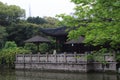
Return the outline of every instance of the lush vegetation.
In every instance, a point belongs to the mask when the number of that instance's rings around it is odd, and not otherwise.
[[[36,17],[27,17],[29,18],[25,19],[25,10],[20,8],[19,6],[13,5],[8,5],[1,2],[0,3],[0,48],[3,48],[6,41],[15,41],[18,46],[22,46],[24,45],[24,41],[29,38],[30,38],[35,35],[43,35],[40,31],[41,28],[58,27],[59,20],[55,18],[51,17],[44,17],[42,18],[38,16]]]
[[[25,10],[20,8],[19,6],[13,5],[8,5],[1,2],[0,3],[0,63],[2,63],[3,65],[3,63],[8,65],[9,66],[13,64],[15,57],[16,54],[20,54],[20,53],[22,54],[31,52],[35,53],[37,50],[37,49],[36,45],[31,43],[32,44],[26,43],[25,45],[24,41],[32,37],[33,36],[37,35],[46,36],[40,32],[41,27],[42,28],[45,28],[58,27],[59,20],[53,17],[44,17],[42,18],[38,16],[36,17],[28,17],[26,20],[25,15]],[[46,51],[50,51],[50,48],[48,44],[40,44],[42,45],[38,45],[40,46],[40,50],[38,50],[42,53],[45,53]],[[52,39],[51,37],[50,39]]]
[[[4,47],[4,49],[3,47],[0,51],[0,62],[1,64],[5,64],[9,67],[13,66],[14,65],[15,57],[16,54],[25,54],[30,52],[30,50],[25,49],[21,47],[17,47],[16,43],[13,41],[7,41]]]
[[[103,0],[72,0],[70,1],[76,4],[76,7],[74,8],[75,12],[71,15],[62,14],[57,16],[62,18],[61,22],[57,19],[52,17],[44,17],[42,18],[38,16],[39,17],[27,17],[29,18],[25,19],[25,10],[20,8],[19,6],[13,5],[8,5],[1,2],[0,3],[0,61],[1,63],[5,61],[5,63],[9,65],[13,64],[15,54],[20,53],[26,53],[36,51],[37,49],[36,45],[32,44],[25,44],[24,41],[29,38],[35,35],[43,35],[40,31],[41,28],[46,28],[57,27],[60,22],[61,24],[59,25],[63,25],[71,27],[75,27],[74,30],[70,31],[68,36],[69,38],[70,39],[77,38],[80,36],[84,36],[85,38],[84,43],[88,45],[98,46],[102,49],[97,52],[95,50],[93,55],[103,55],[98,53],[112,51],[118,51],[120,48],[120,14],[120,1],[118,0],[107,0],[109,1]],[[45,44],[41,44],[40,47],[40,51],[44,53],[44,52],[49,51],[50,47],[49,45]],[[118,55],[117,59],[120,59],[119,54],[116,55]],[[93,58],[94,57],[90,55],[87,57],[91,57]],[[7,42],[9,41],[15,41],[13,42]]]
[[[43,43],[39,44],[39,51],[41,54],[45,54],[47,52],[51,53],[52,49],[51,50],[51,45],[50,45],[46,43]],[[26,43],[24,47],[24,49],[31,51],[34,55],[35,52],[35,55],[38,51],[38,46],[35,45],[37,44],[31,43]]]
[[[69,34],[69,38],[76,38],[80,36],[84,36],[85,38],[84,43],[96,46],[100,46],[105,47],[105,45],[108,45],[110,49],[118,50],[120,47],[120,15],[120,1],[118,0],[108,0],[110,1],[102,0],[70,0],[76,4],[75,11],[73,15],[68,15],[62,14],[58,16],[63,18],[62,22],[65,26],[66,25],[73,27],[73,26],[77,28],[76,30],[72,30]]]
[[[60,17],[63,19],[61,23],[68,26],[73,27],[77,28],[76,29],[71,31],[70,32],[68,36],[71,39],[78,38],[80,36],[84,36],[85,38],[84,43],[88,44],[86,45],[100,46],[102,50],[103,49],[105,48],[109,51],[118,51],[120,48],[120,0],[72,0],[70,1],[76,4],[76,7],[74,8],[75,12],[71,15],[67,15],[63,14],[57,16]]]

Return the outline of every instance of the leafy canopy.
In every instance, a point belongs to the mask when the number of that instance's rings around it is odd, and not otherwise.
[[[0,25],[6,26],[7,25],[8,25],[13,22],[18,22],[20,19],[25,17],[25,10],[20,8],[20,7],[15,5],[11,5],[3,4],[1,1],[0,3]]]
[[[74,2],[76,4],[75,11],[73,14],[74,15],[64,15],[62,14],[58,17],[62,17],[63,20],[62,21],[64,25],[72,26],[77,28],[76,30],[72,30],[69,34],[68,36],[70,39],[79,37],[80,36],[85,36],[85,38],[84,42],[88,44],[96,46],[100,45],[101,46],[106,45],[106,44],[110,46],[110,48],[115,49],[115,50],[120,48],[120,27],[119,29],[120,25],[120,0],[71,0],[71,2]]]
[[[30,53],[30,51],[23,48],[17,47],[16,43],[13,41],[7,41],[4,48],[0,50],[0,64],[6,64],[9,66],[7,67],[13,66],[15,59],[16,54],[21,54]]]
[[[6,28],[2,26],[0,26],[0,48],[2,48],[6,40],[7,35],[8,35],[6,31]]]

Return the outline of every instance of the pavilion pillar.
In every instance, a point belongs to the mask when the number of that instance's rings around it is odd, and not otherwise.
[[[64,52],[64,62],[67,63],[67,59],[66,52]]]
[[[77,54],[78,53],[74,52],[75,63],[77,63]]]
[[[48,62],[48,52],[46,52],[46,62]]]
[[[38,52],[38,62],[40,62],[40,52]]]

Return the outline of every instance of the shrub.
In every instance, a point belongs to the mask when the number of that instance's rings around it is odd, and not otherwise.
[[[31,52],[30,51],[25,49],[21,47],[17,47],[17,44],[16,46],[15,42],[8,41],[8,43],[7,41],[4,48],[0,50],[0,63],[5,64],[7,64],[10,68],[10,64],[12,66],[14,63],[15,59],[15,55],[18,54],[23,54]]]
[[[45,53],[49,51],[50,48],[48,44],[47,43],[43,43],[39,45],[39,50],[41,53]]]

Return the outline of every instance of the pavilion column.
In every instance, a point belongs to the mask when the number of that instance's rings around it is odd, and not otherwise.
[[[75,51],[74,53],[75,63],[77,63],[77,55]]]
[[[67,59],[66,52],[64,52],[64,62],[67,63]]]
[[[38,62],[40,62],[40,52],[38,52]]]
[[[46,62],[48,62],[48,52],[46,52]]]

